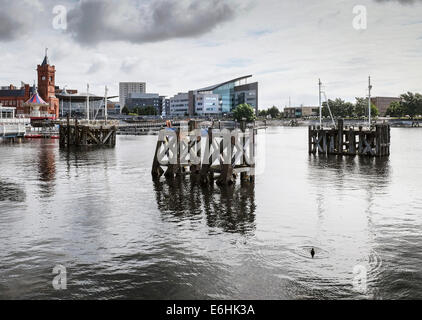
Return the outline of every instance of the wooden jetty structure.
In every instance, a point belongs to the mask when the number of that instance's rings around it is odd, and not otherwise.
[[[60,147],[81,146],[103,146],[114,147],[116,143],[116,134],[119,121],[115,121],[83,120],[74,119],[70,121],[69,116],[66,121],[61,122],[59,127],[60,141]]]
[[[344,126],[344,120],[339,119],[336,127],[328,129],[313,125],[309,126],[309,154],[329,155],[366,156],[370,156],[381,157],[390,155],[390,146],[391,142],[390,129],[390,125],[386,124],[376,124],[374,127],[368,128],[348,126]]]
[[[167,127],[166,121],[156,121],[152,122],[143,122],[135,123],[121,124],[118,129],[117,135],[130,135],[135,136],[153,134],[158,134],[159,131]],[[177,121],[178,122],[172,122],[172,127],[179,127],[181,122]]]
[[[152,177],[158,179],[164,174],[166,178],[172,178],[189,174],[193,177],[197,177],[203,185],[216,181],[218,185],[225,186],[234,184],[239,173],[242,182],[254,182],[255,176],[256,128],[248,128],[246,121],[240,123],[240,129],[221,129],[211,126],[206,129],[200,129],[200,121],[190,121],[187,128],[168,128],[161,131],[157,143],[152,168]]]

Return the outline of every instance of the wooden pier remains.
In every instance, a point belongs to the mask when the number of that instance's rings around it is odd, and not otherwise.
[[[319,126],[309,126],[309,137],[308,135],[309,154],[331,155],[366,156],[370,156],[381,157],[390,155],[390,125],[386,124],[377,124],[372,128],[364,128],[361,126],[357,128],[350,126],[344,126],[344,120],[338,120],[337,128],[322,128]]]
[[[116,134],[118,125],[118,121],[108,121],[86,120],[72,120],[68,119],[60,123],[59,131],[60,137],[60,147],[81,146],[103,146],[114,147],[116,143]]]
[[[225,186],[234,184],[239,174],[242,182],[255,182],[255,166],[256,128],[248,128],[246,122],[242,122],[239,128],[222,130],[212,126],[206,129],[200,129],[200,121],[190,121],[187,130],[182,127],[176,128],[168,128],[160,132],[155,152],[152,168],[152,177],[158,179],[164,174],[166,178],[172,178],[189,174],[204,184],[212,183],[216,180],[217,185]]]

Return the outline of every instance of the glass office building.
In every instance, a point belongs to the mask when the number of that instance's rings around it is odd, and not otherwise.
[[[242,77],[238,78],[229,81],[204,88],[193,91],[191,91],[191,96],[206,94],[219,95],[219,112],[222,114],[229,114],[234,110],[236,106],[242,103],[249,103],[257,112],[258,108],[258,82],[247,84],[247,79],[252,77],[252,75]],[[193,100],[189,109],[189,110],[192,115],[195,111],[195,106]]]

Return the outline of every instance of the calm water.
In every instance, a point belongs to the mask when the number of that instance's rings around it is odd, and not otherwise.
[[[260,146],[266,145],[260,163],[265,165],[254,186],[243,188],[202,188],[188,178],[170,183],[163,179],[154,184],[149,173],[157,137],[119,137],[116,149],[71,152],[59,151],[58,141],[35,141],[22,144],[0,144],[0,298],[13,299],[67,298],[194,299],[261,299],[352,298],[401,299],[422,298],[422,131],[418,129],[392,129],[392,156],[387,160],[362,158],[310,157],[307,153],[307,128],[273,128],[260,135]],[[55,291],[52,286],[53,267],[60,264],[67,268],[67,290]],[[354,269],[357,265],[367,269],[367,288],[353,286]],[[316,250],[316,258],[311,260],[309,252],[313,246]]]

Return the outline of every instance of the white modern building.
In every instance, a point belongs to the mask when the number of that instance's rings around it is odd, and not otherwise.
[[[129,94],[134,93],[145,94],[146,92],[146,83],[144,82],[120,82],[119,85],[119,100],[121,108],[122,109],[126,104],[126,100],[129,96]]]
[[[202,116],[203,115],[213,115],[220,114],[222,111],[222,105],[221,107],[222,102],[219,95],[217,94],[199,94],[195,95],[195,111],[196,115]]]

